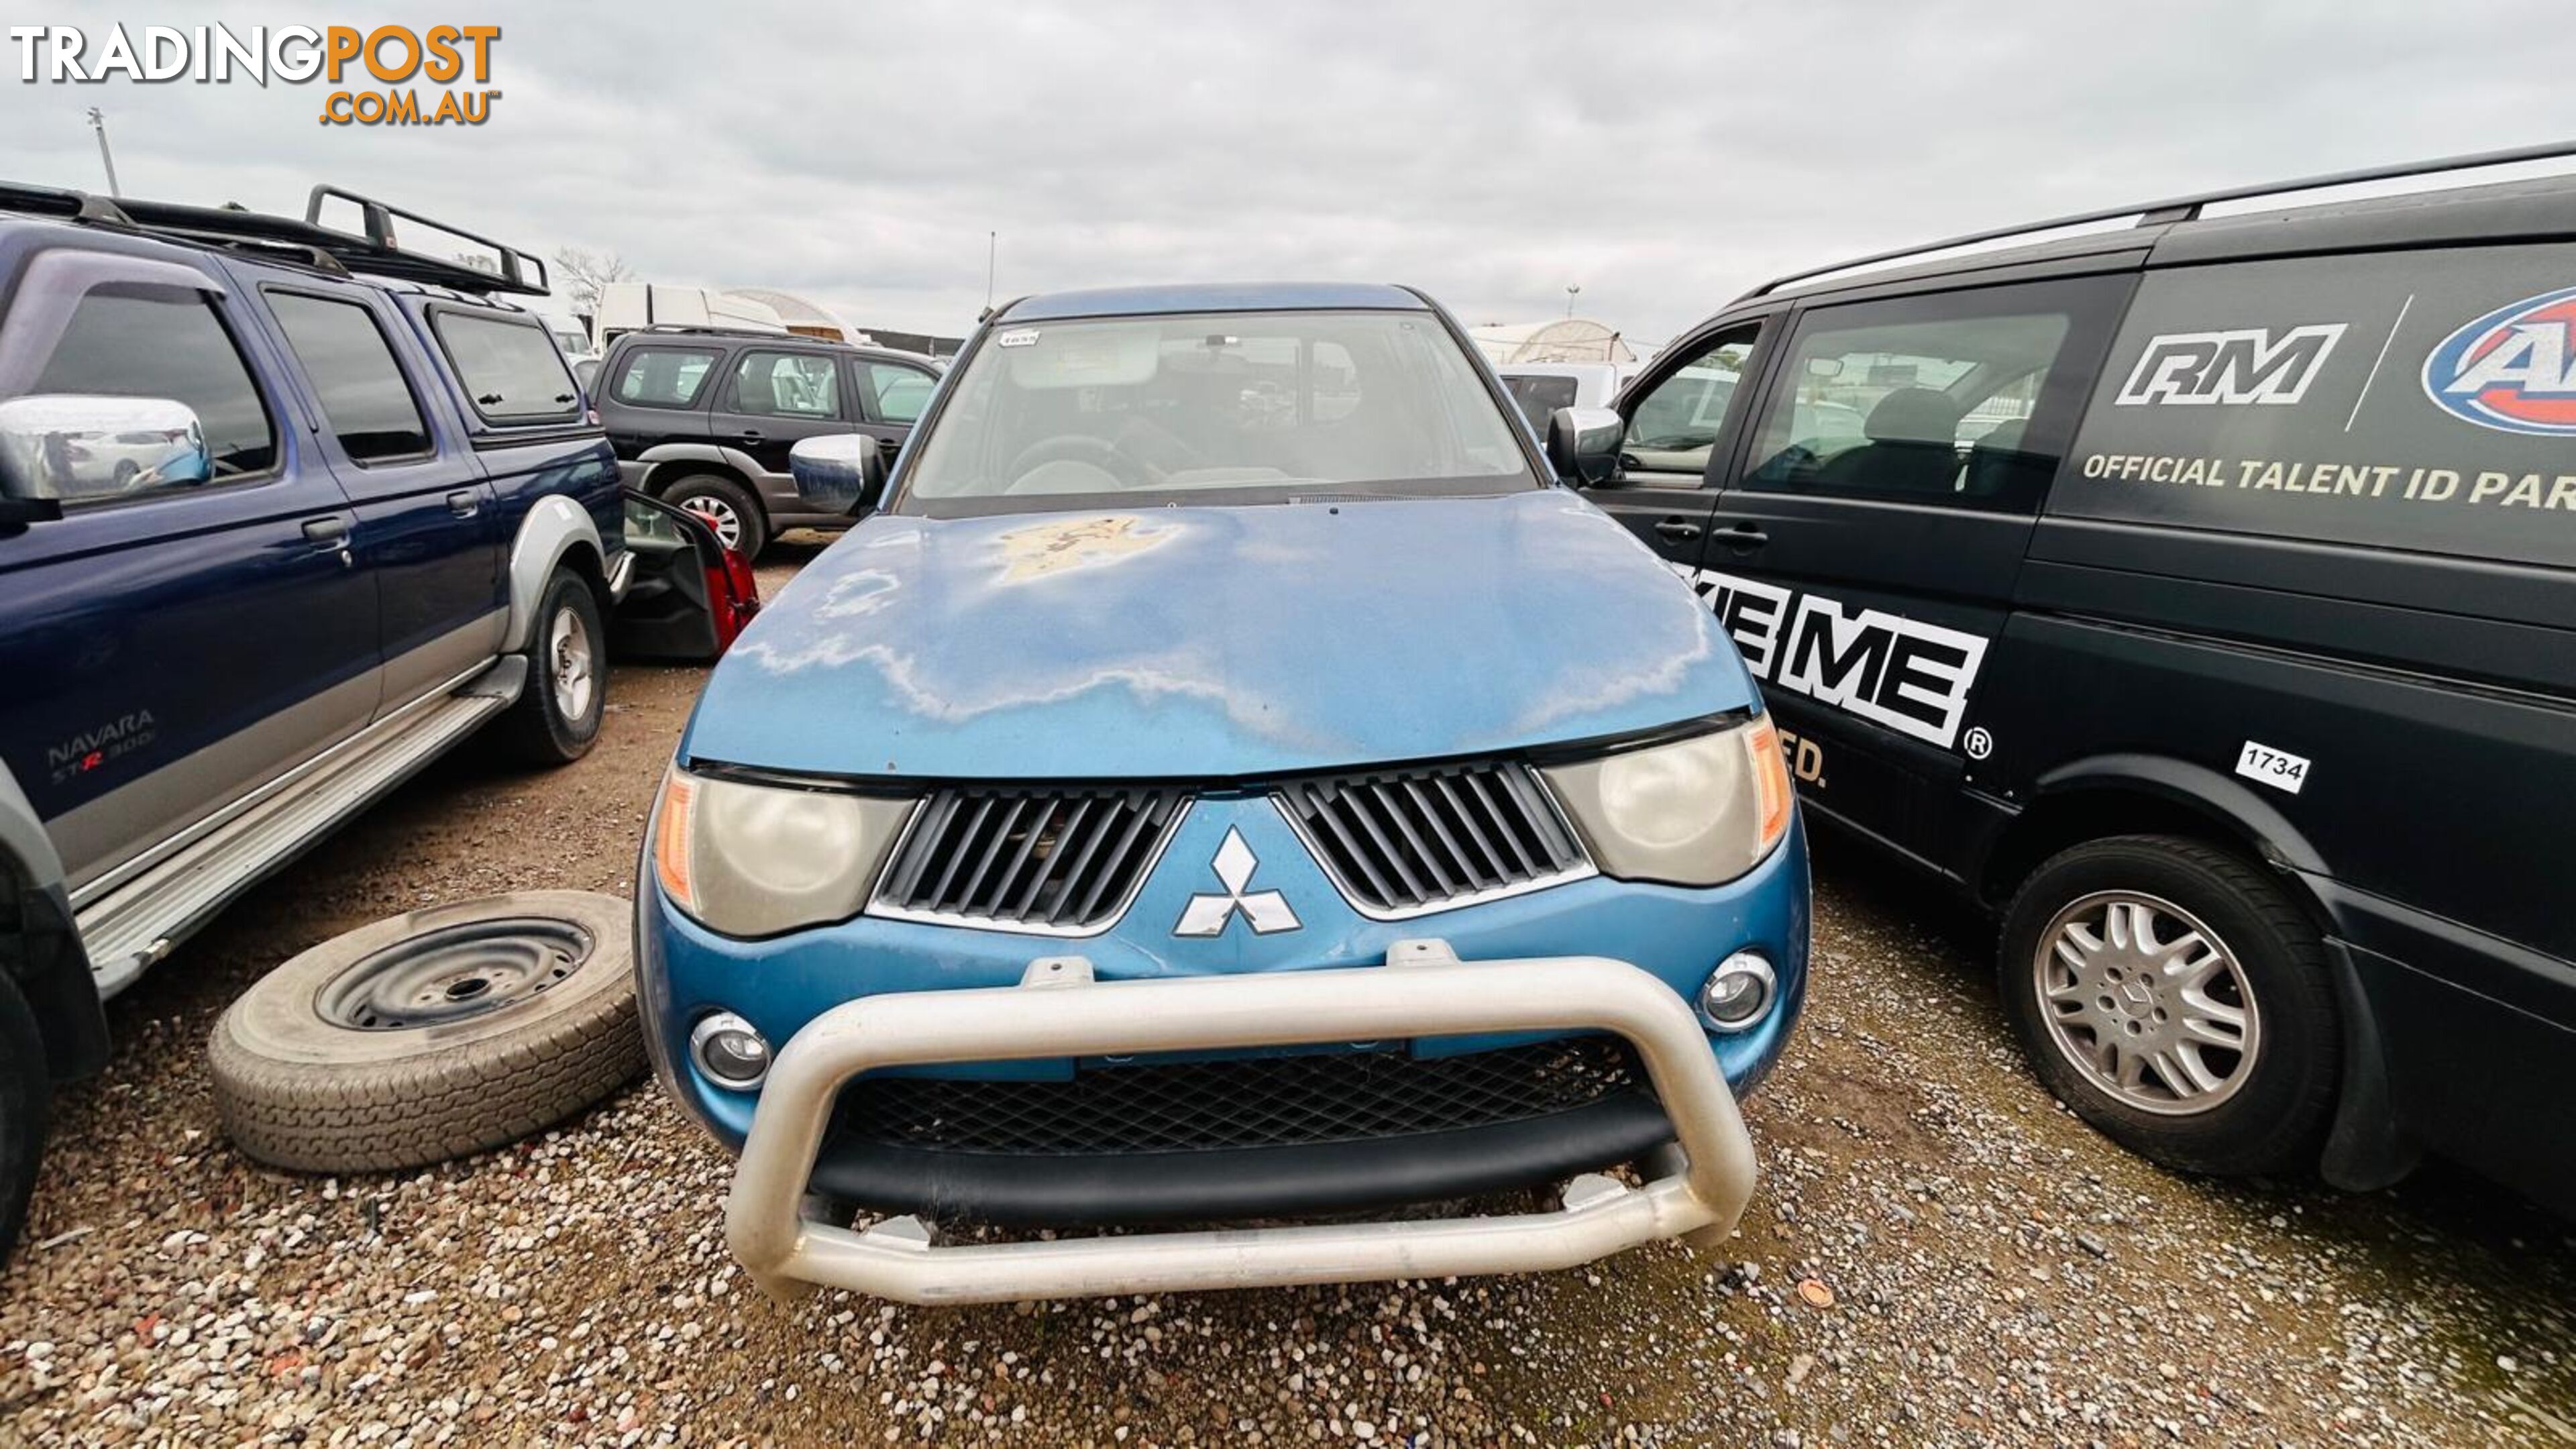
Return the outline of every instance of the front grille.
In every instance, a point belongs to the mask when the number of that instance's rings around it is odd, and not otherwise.
[[[1279,799],[1337,883],[1361,910],[1381,915],[1411,914],[1473,897],[1570,877],[1589,869],[1588,857],[1529,768],[1514,762],[1482,762],[1386,773],[1369,773],[1294,782],[1281,788]]]
[[[1166,788],[1033,789],[959,787],[941,790],[927,799],[897,853],[877,898],[880,910],[984,926],[1085,932],[1114,921],[1148,870],[1187,800],[1186,794]]]
[[[847,1137],[904,1148],[966,1152],[1079,1155],[1274,1147],[1376,1139],[1521,1121],[1582,1107],[1643,1087],[1646,1078],[1629,1045],[1616,1037],[1588,1036],[1442,1058],[1416,1058],[1396,1052],[1353,1052],[1104,1067],[1081,1071],[1070,1081],[994,1081],[870,1078],[851,1085],[840,1099],[839,1131]]]

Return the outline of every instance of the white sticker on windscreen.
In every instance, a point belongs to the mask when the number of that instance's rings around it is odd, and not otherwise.
[[[1003,348],[1025,347],[1036,344],[1040,338],[1040,331],[1036,329],[1019,329],[1000,334],[996,340],[996,346]]]

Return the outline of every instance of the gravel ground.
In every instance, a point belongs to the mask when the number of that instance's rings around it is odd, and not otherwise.
[[[1012,1442],[1026,1444],[2369,1444],[2576,1443],[2576,1237],[2562,1224],[2463,1174],[2436,1167],[2394,1193],[2345,1197],[2305,1184],[2187,1182],[2127,1158],[2058,1107],[2020,1070],[1983,969],[1985,930],[1866,857],[1820,844],[1817,968],[1804,1033],[1748,1112],[1766,1175],[1737,1241],[1715,1258],[1664,1245],[1550,1276],[925,1311],[828,1293],[786,1310],[751,1292],[724,1252],[718,1215],[729,1163],[646,1083],[523,1146],[423,1173],[330,1180],[253,1166],[217,1134],[202,1045],[220,1008],[261,970],[323,938],[403,908],[525,887],[627,891],[645,805],[700,678],[692,669],[619,670],[602,745],[578,767],[543,775],[512,772],[471,751],[445,762],[244,902],[111,1007],[118,1060],[65,1102],[24,1248],[0,1281],[0,1443]],[[773,593],[808,548],[762,575]]]

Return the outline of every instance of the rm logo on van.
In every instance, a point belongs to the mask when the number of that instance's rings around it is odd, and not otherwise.
[[[1836,600],[1705,569],[1688,575],[1736,643],[1750,671],[1767,682],[1842,709],[1884,727],[1947,748],[1953,745],[1988,641],[1982,637],[1867,608],[1851,610]]]
[[[2347,323],[2296,326],[2276,336],[2265,328],[2158,335],[2151,337],[2116,399],[2118,405],[2290,405],[2298,403],[2345,331]]]

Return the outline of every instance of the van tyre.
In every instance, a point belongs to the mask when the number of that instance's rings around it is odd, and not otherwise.
[[[49,1123],[51,1085],[44,1046],[32,1011],[12,978],[0,971],[0,1265],[5,1265],[24,1224]]]
[[[747,560],[756,560],[769,541],[771,529],[764,510],[751,491],[729,477],[699,473],[682,479],[660,494],[663,501],[693,513],[717,535],[719,542]]]
[[[586,578],[569,568],[558,568],[541,597],[528,652],[530,668],[524,688],[505,719],[504,736],[511,754],[528,763],[552,767],[578,760],[592,748],[603,722],[607,677],[606,635],[599,604]]]
[[[405,1170],[489,1150],[534,1134],[597,1102],[637,1075],[645,1061],[632,988],[632,907],[620,898],[586,892],[522,892],[407,913],[324,942],[278,967],[243,994],[218,1021],[209,1044],[215,1103],[224,1130],[243,1153],[274,1166],[323,1173]]]
[[[2221,1175],[2304,1173],[2314,1169],[2336,1097],[2342,1047],[2339,1018],[2323,941],[2311,920],[2267,872],[2234,852],[2180,836],[2127,836],[2087,842],[2046,860],[2021,886],[2005,914],[1999,983],[2004,1010],[2042,1083],[2087,1122],[2133,1151],[2174,1169]]]

